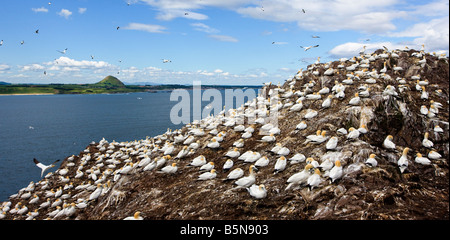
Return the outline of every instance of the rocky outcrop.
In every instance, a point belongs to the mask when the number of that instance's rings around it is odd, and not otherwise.
[[[269,165],[257,168],[255,185],[264,184],[268,195],[262,199],[254,199],[245,188],[235,189],[235,180],[225,180],[229,172],[221,169],[227,159],[226,153],[234,148],[233,144],[241,138],[243,132],[234,131],[234,126],[223,126],[230,117],[226,113],[189,124],[181,129],[146,139],[120,143],[103,140],[91,144],[77,156],[68,157],[54,173],[48,175],[38,183],[33,183],[33,190],[24,188],[2,207],[10,206],[3,219],[26,219],[28,211],[38,209],[36,219],[123,219],[139,211],[144,219],[373,219],[449,219],[449,126],[448,122],[449,112],[449,71],[448,58],[413,50],[400,50],[388,51],[378,50],[373,53],[346,60],[311,65],[280,86],[266,85],[262,90],[268,97],[255,99],[253,103],[263,103],[269,111],[270,105],[281,104],[278,113],[278,127],[280,131],[274,142],[262,142],[260,132],[262,124],[244,123],[245,128],[252,126],[255,130],[250,138],[244,139],[244,146],[238,149],[241,155],[251,150],[269,158]],[[274,165],[280,155],[270,150],[278,144],[289,149],[288,159],[299,153],[320,163],[339,160],[344,168],[342,177],[331,183],[327,171],[321,170],[322,184],[312,189],[303,185],[286,190],[288,177],[305,169],[306,161],[293,164],[289,160],[285,170],[274,173]],[[160,159],[165,155],[161,148],[170,147],[171,143],[174,148],[164,165],[176,163],[178,168],[175,174],[162,173],[158,170],[144,171],[143,159]],[[44,194],[70,186],[58,197],[48,197],[51,203],[60,199],[62,209],[70,209],[70,203],[86,202],[85,208],[74,207],[73,215],[62,214],[49,216],[57,207],[39,208],[47,199]],[[187,166],[191,161],[201,155],[215,164],[217,178],[198,182],[199,167]],[[431,149],[422,145],[425,132],[429,132],[429,138],[434,144],[433,149],[442,156],[426,165],[415,162],[416,153],[420,153],[426,157]],[[326,131],[324,137],[338,137],[337,149],[326,149],[326,141],[319,144],[306,140],[308,135],[315,135],[317,130]],[[200,145],[191,155],[178,159],[174,158],[187,145],[182,142],[189,136],[193,136]],[[353,106],[348,104],[351,98],[362,91],[359,87],[366,84],[369,89],[369,96],[361,99],[360,104]],[[405,147],[411,148],[407,155],[409,165],[402,174],[397,163]],[[367,132],[362,131],[357,139],[348,139],[342,129],[360,128],[365,125]],[[420,111],[422,104],[430,110],[431,100],[442,105],[437,113],[423,115]],[[317,100],[309,100],[309,95],[326,87],[331,91]],[[211,139],[220,135],[224,138],[217,149],[206,147]],[[234,168],[241,167],[247,176],[250,164],[233,158]],[[387,149],[382,145],[388,135],[392,135],[395,149]],[[378,165],[373,168],[364,163],[371,154],[375,154]],[[291,111],[289,106],[301,98],[303,107],[300,111]],[[241,108],[236,110],[234,116],[240,116],[253,105],[249,102]],[[331,106],[325,109],[322,104],[329,94],[333,96]],[[310,119],[304,119],[308,109],[316,110],[318,115]],[[98,186],[104,190],[97,198],[88,200]],[[425,84],[425,90],[416,90],[416,77]],[[336,87],[345,86],[344,97],[337,97]],[[307,122],[307,128],[302,130],[295,129],[301,121]],[[118,169],[133,165],[129,172],[120,174]],[[396,94],[385,91],[388,85],[394,86]],[[422,91],[428,92],[428,99],[421,99]],[[357,63],[357,68],[352,71],[345,68]],[[16,213],[24,206],[29,209],[22,214]],[[33,203],[29,203],[34,194],[40,198]],[[331,74],[323,75],[330,67],[335,71]],[[436,124],[442,128],[443,132],[434,131]],[[194,133],[200,128],[204,130],[204,135]],[[69,170],[65,176],[60,175],[62,169]],[[75,178],[78,168],[83,176]],[[353,84],[342,84],[349,79],[353,80]],[[66,193],[71,195],[64,200],[61,196]],[[385,61],[387,70],[381,74]],[[23,198],[25,193],[31,193],[31,197]],[[367,83],[371,77],[377,83]],[[104,177],[97,186],[94,182]],[[394,70],[395,65],[404,70]],[[90,174],[97,171],[96,177]]]

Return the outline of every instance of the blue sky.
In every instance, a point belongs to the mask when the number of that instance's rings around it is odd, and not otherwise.
[[[0,81],[15,83],[94,83],[111,74],[128,83],[145,82],[191,84],[199,80],[204,84],[256,85],[266,82],[282,82],[315,61],[320,55],[322,63],[355,56],[366,44],[368,53],[384,46],[392,49],[408,47],[418,49],[424,44],[427,52],[449,53],[449,0],[421,1],[393,0],[365,1],[293,0],[126,0],[18,0],[2,2],[0,32],[0,40],[4,41],[0,49]],[[316,45],[320,46],[305,52],[300,46]],[[163,63],[163,59],[169,59],[170,63]],[[66,54],[58,52],[67,48]],[[311,38],[316,35],[321,38]]]

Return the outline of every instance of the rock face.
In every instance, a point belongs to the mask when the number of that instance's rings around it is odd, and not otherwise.
[[[167,132],[163,135],[132,142],[109,142],[103,139],[90,145],[78,155],[66,158],[57,171],[49,174],[39,183],[32,183],[10,198],[10,203],[3,203],[3,219],[25,219],[37,209],[36,219],[123,219],[139,211],[144,219],[360,219],[449,219],[449,168],[448,164],[449,148],[449,71],[448,58],[413,50],[405,51],[399,50],[389,51],[377,50],[376,52],[351,59],[310,65],[307,70],[301,71],[281,86],[265,85],[263,91],[267,97],[260,97],[238,109],[189,124],[181,129]],[[279,133],[274,135],[276,140],[272,142],[263,142],[261,132],[262,123],[244,123],[244,129],[251,126],[255,129],[250,138],[244,139],[244,146],[237,149],[241,155],[251,150],[269,158],[268,166],[257,167],[255,185],[264,184],[268,195],[261,199],[254,199],[245,188],[236,188],[235,180],[225,180],[230,171],[224,171],[222,167],[229,157],[224,156],[234,148],[233,144],[240,139],[244,132],[235,131],[231,121],[251,112],[251,106],[260,104],[269,111],[271,105],[281,104],[277,114]],[[322,184],[311,189],[303,183],[285,191],[289,177],[305,169],[306,160],[293,164],[290,160],[297,152],[320,163],[339,160],[343,169],[342,177],[331,183],[328,170],[320,167]],[[210,180],[198,181],[200,167],[187,165],[199,155],[205,156],[207,162],[213,161],[218,176]],[[432,148],[423,147],[422,142],[426,131],[434,144],[433,149],[442,156],[425,165],[415,162],[416,152],[426,157]],[[270,151],[278,144],[289,149],[285,170],[274,172],[274,167],[280,154]],[[176,158],[183,147],[193,145],[183,143],[191,135],[200,146],[190,154],[180,159]],[[401,172],[397,163],[406,147],[411,150],[407,153],[408,165],[405,171]],[[59,207],[39,207],[48,198],[51,204],[60,201],[63,212],[55,215],[47,215]],[[234,164],[231,170],[238,167],[244,170],[244,176],[248,176],[250,163],[233,158]],[[420,111],[422,105],[432,110],[430,100],[434,101],[433,106],[441,105],[436,113],[424,115]],[[307,135],[316,135],[318,129],[326,139],[321,144],[308,140]],[[349,131],[352,127],[361,130],[357,139],[348,139],[343,130]],[[176,163],[177,171],[173,174],[161,173],[160,168]],[[333,136],[338,138],[337,148],[327,151],[326,142]],[[223,137],[219,148],[211,148],[206,145],[215,137]],[[392,135],[395,149],[387,149],[382,145],[388,135]],[[157,169],[145,170],[155,160],[166,159],[165,163]],[[321,94],[320,99],[312,100],[310,95],[326,87],[330,93]],[[364,163],[374,153],[378,165],[372,168]],[[296,104],[298,99],[303,100],[301,111],[290,111],[290,105]],[[347,103],[359,92],[362,100],[354,106]],[[328,95],[332,95],[331,106],[325,109],[322,104]],[[71,203],[86,203],[84,208],[75,205],[72,215],[68,214]],[[317,110],[317,115],[309,119],[304,118],[309,109]],[[369,89],[369,97],[361,97],[364,89],[359,87],[366,84]],[[45,196],[60,189],[64,189],[59,197]],[[97,198],[89,199],[97,188],[103,189]],[[425,84],[425,89],[416,90],[417,79]],[[308,126],[301,130],[295,128],[303,120]],[[329,68],[336,70],[330,75],[322,74]],[[359,64],[354,71],[345,69],[354,64]],[[422,99],[422,91],[428,92],[428,99]],[[434,131],[436,124],[442,128],[443,132]],[[127,168],[132,169],[127,173],[118,173]],[[395,87],[395,93],[389,90],[389,85]],[[39,199],[30,203],[35,194]],[[381,74],[385,62],[387,70]],[[404,69],[396,71],[395,65]],[[63,177],[63,169],[69,170]],[[71,194],[66,198],[61,198],[65,194]],[[25,206],[28,210],[19,212]],[[343,91],[345,96],[338,97]],[[76,178],[77,173],[84,175]]]

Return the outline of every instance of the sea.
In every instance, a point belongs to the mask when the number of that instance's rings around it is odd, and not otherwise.
[[[80,154],[91,142],[98,142],[103,138],[109,141],[131,141],[144,139],[165,133],[169,127],[174,130],[185,126],[184,122],[173,124],[170,116],[171,110],[184,99],[179,98],[171,101],[172,91],[149,92],[120,94],[64,95],[22,95],[0,96],[0,202],[7,201],[9,197],[28,185],[32,181],[37,182],[41,179],[41,171],[33,162],[34,158],[46,165],[52,163],[56,160],[63,160],[68,156]],[[211,105],[211,101],[201,101],[201,109]],[[225,102],[226,90],[220,90],[223,106]],[[191,115],[190,120],[194,120],[195,114],[192,109],[194,104],[190,104]],[[193,90],[188,90],[191,103],[193,102]],[[236,108],[235,100],[233,106],[226,106],[226,109]],[[59,167],[59,163],[49,171],[54,171]],[[251,88],[257,95],[259,88]]]

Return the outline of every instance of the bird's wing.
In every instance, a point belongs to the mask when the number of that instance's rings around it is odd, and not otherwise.
[[[47,166],[41,163],[36,159],[34,158],[33,160],[37,167],[42,168],[40,169],[45,169]]]

